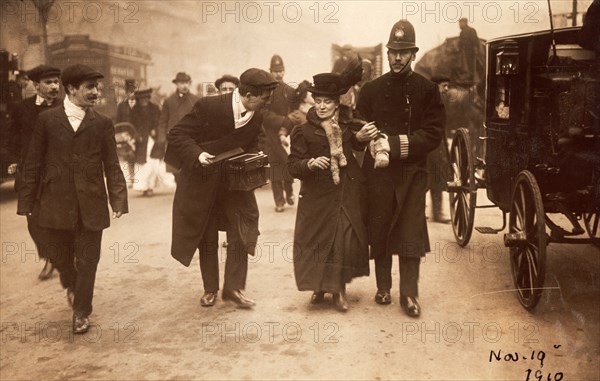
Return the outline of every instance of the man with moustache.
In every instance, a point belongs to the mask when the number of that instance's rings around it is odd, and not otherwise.
[[[192,80],[190,76],[184,72],[178,72],[172,81],[176,87],[176,91],[163,102],[161,113],[158,126],[156,143],[161,145],[166,143],[166,137],[169,132],[181,118],[190,112],[195,104],[200,98],[190,93],[190,89]],[[173,167],[167,165],[167,172],[177,172]]]
[[[420,260],[430,249],[425,216],[425,197],[427,189],[427,169],[426,160],[428,153],[438,148],[444,135],[445,113],[437,85],[418,74],[413,72],[411,66],[418,48],[415,44],[415,31],[411,23],[406,20],[400,20],[393,26],[386,48],[391,71],[376,79],[365,84],[361,91],[357,109],[364,120],[373,121],[383,134],[381,145],[389,154],[389,166],[382,168],[374,168],[374,159],[368,150],[364,159],[363,170],[367,178],[369,200],[368,221],[369,241],[371,248],[371,256],[375,261],[377,289],[375,300],[378,304],[391,304],[392,266],[392,255],[398,255],[400,264],[400,303],[406,314],[412,317],[420,316],[421,309],[418,300],[418,283]]]
[[[253,68],[245,71],[240,77],[240,87],[231,93],[203,98],[195,104],[193,109],[169,132],[165,160],[177,168],[181,168],[180,179],[174,198],[171,255],[185,266],[189,266],[196,250],[200,250],[200,265],[204,286],[204,294],[199,302],[204,308],[215,305],[219,285],[218,230],[225,224],[228,245],[222,296],[222,300],[231,300],[241,308],[251,308],[256,303],[244,294],[248,264],[247,254],[254,254],[258,233],[259,212],[254,191],[231,191],[222,179],[221,162],[215,162],[216,156],[240,148],[245,152],[258,152],[258,137],[262,123],[261,108],[267,104],[278,81],[265,71]]]
[[[271,60],[270,71],[278,83],[273,93],[271,104],[263,110],[263,130],[261,136],[261,147],[268,157],[271,168],[270,171],[271,185],[277,212],[283,212],[286,202],[290,205],[294,205],[293,180],[285,169],[288,153],[284,147],[290,147],[286,137],[290,134],[294,124],[288,115],[293,111],[298,108],[299,102],[296,98],[296,90],[284,82],[285,69],[282,58],[278,55],[274,55]]]
[[[36,90],[36,95],[28,98],[16,104],[11,113],[10,119],[9,150],[11,158],[11,163],[8,168],[8,174],[15,174],[15,191],[19,191],[21,184],[22,169],[24,161],[38,116],[43,111],[62,105],[62,101],[59,97],[60,91],[60,69],[47,65],[40,65],[28,71],[28,76],[32,81]],[[27,219],[29,232],[40,254],[37,232],[37,224],[33,216],[28,216]],[[46,257],[44,266],[38,277],[41,281],[51,278],[54,268]]]
[[[67,94],[62,107],[56,107],[41,114],[38,119],[25,160],[22,184],[19,191],[18,214],[36,217],[40,229],[42,254],[49,258],[59,272],[62,285],[67,289],[68,299],[73,311],[73,333],[80,334],[89,331],[96,272],[101,250],[102,231],[110,225],[109,210],[106,203],[110,202],[115,219],[128,212],[127,188],[117,155],[113,124],[109,118],[93,110],[99,99],[99,79],[103,78],[102,74],[85,65],[76,64],[65,68],[62,74],[62,82]]]

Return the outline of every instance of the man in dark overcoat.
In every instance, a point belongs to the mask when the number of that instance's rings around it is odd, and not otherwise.
[[[284,82],[285,69],[282,58],[278,55],[274,55],[271,60],[270,72],[279,83],[273,92],[271,104],[263,109],[263,129],[260,146],[268,156],[270,167],[270,178],[273,195],[277,212],[283,212],[286,202],[290,205],[294,205],[293,184],[293,178],[285,171],[288,153],[284,147],[288,147],[289,143],[285,138],[290,134],[294,124],[288,116],[292,111],[298,108],[299,103],[296,99],[296,90]]]
[[[203,98],[196,103],[193,108],[169,133],[165,161],[181,170],[173,205],[173,218],[171,255],[184,265],[189,266],[197,249],[200,253],[200,265],[205,291],[200,304],[207,307],[215,304],[219,285],[218,246],[218,229],[227,231],[227,253],[222,298],[234,301],[239,307],[249,308],[256,304],[244,294],[248,263],[247,254],[254,254],[258,233],[258,223],[259,211],[253,191],[230,191],[223,179],[222,162],[213,162],[216,156],[239,148],[246,152],[258,152],[258,138],[262,122],[260,110],[269,100],[277,81],[268,73],[259,69],[249,69],[240,76],[241,85],[231,93]]]
[[[110,217],[107,201],[111,205],[114,219],[128,212],[127,188],[117,155],[113,124],[109,118],[92,110],[99,98],[98,79],[103,78],[102,74],[85,65],[76,64],[65,68],[62,74],[62,81],[67,94],[62,107],[55,107],[40,114],[26,155],[22,185],[19,191],[18,214],[35,216],[41,231],[41,248],[43,255],[50,259],[59,272],[62,285],[67,289],[68,298],[73,310],[73,332],[78,334],[88,332],[97,266],[100,257],[102,233],[110,224]]]
[[[60,70],[54,67],[46,65],[40,65],[28,71],[28,76],[32,81],[36,90],[36,95],[17,103],[11,112],[10,121],[10,131],[8,139],[10,158],[11,163],[8,168],[8,172],[15,175],[15,189],[18,193],[21,183],[22,169],[27,151],[39,114],[43,111],[63,105],[60,97]],[[29,232],[40,254],[37,233],[37,224],[33,216],[28,216],[27,219]],[[38,277],[41,281],[51,278],[54,268],[46,257],[44,266]]]
[[[166,143],[167,135],[172,128],[187,114],[191,111],[194,105],[199,98],[190,92],[192,79],[186,72],[178,72],[172,81],[176,87],[176,91],[163,101],[158,127],[156,143],[161,144]],[[173,167],[167,165],[168,172],[177,172]]]
[[[380,304],[391,304],[390,290],[392,283],[391,271],[392,265],[392,255],[400,255],[400,304],[408,315],[414,317],[420,315],[420,306],[417,299],[420,259],[430,250],[425,215],[425,197],[427,189],[427,171],[426,160],[428,153],[439,147],[444,132],[445,114],[437,85],[411,70],[411,65],[418,50],[415,44],[415,31],[409,21],[401,20],[393,26],[387,46],[391,71],[363,86],[357,108],[364,120],[373,121],[384,135],[381,144],[389,154],[389,166],[382,168],[374,168],[374,160],[370,153],[365,154],[363,169],[367,178],[369,202],[368,228],[371,257],[375,259],[377,290],[375,301]]]

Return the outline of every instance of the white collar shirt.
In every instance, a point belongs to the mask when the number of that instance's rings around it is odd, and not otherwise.
[[[70,124],[75,131],[77,131],[82,122],[84,118],[86,113],[85,109],[78,106],[71,102],[68,96],[64,99],[64,106],[65,112]]]

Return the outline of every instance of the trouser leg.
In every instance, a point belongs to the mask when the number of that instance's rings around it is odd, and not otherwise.
[[[390,290],[392,286],[392,277],[391,273],[392,267],[392,259],[393,259],[391,255],[383,255],[375,259],[375,265],[376,281],[378,290]]]
[[[284,194],[283,196],[284,190],[284,186],[283,181],[279,180],[277,181],[272,181],[271,185],[274,199],[276,206],[283,206],[285,203]]]
[[[240,239],[238,234],[235,229],[229,229],[227,233],[227,254],[224,277],[224,290],[241,290],[245,289],[248,269],[248,254],[246,248]]]
[[[291,180],[284,180],[283,183],[284,188],[286,197],[290,197],[293,196],[293,181]]]
[[[404,296],[413,297],[418,297],[418,283],[421,257],[400,257],[400,294]]]
[[[442,220],[442,191],[437,189],[430,189],[431,200],[432,210],[432,218],[434,221],[438,221]]]
[[[87,230],[81,226],[75,231],[74,240],[74,245],[75,267],[77,275],[76,280],[74,294],[73,310],[76,315],[83,316],[88,316],[92,311],[92,302],[97,268],[100,257],[101,250],[102,230],[98,231]]]
[[[200,268],[205,292],[217,292],[219,285],[218,240],[218,231],[216,219],[213,212],[199,245],[200,259]]]
[[[38,226],[36,234],[39,240],[38,250],[41,256],[48,259],[58,271],[61,283],[64,288],[74,290],[77,276],[74,264],[74,231],[43,228]]]

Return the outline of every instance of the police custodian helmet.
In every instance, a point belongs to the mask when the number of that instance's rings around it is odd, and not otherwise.
[[[397,50],[404,50],[409,49],[415,52],[420,49],[415,45],[415,32],[414,28],[410,22],[406,20],[400,20],[394,24],[391,30],[389,40],[386,46],[388,49]]]

